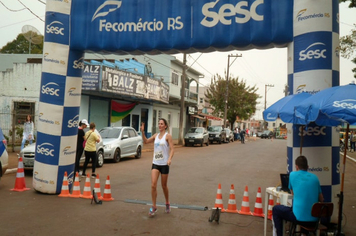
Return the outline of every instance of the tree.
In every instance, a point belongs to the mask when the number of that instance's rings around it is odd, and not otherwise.
[[[257,89],[256,86],[251,87],[247,86],[243,80],[239,81],[238,76],[237,78],[233,78],[229,77],[228,90],[227,118],[231,123],[235,122],[237,116],[241,119],[248,119],[256,112],[257,99],[261,97],[256,93]],[[212,80],[210,85],[205,93],[206,101],[212,105],[214,109],[213,115],[220,117],[224,115],[225,107],[226,80],[217,74]]]
[[[9,54],[28,54],[29,52],[29,47],[30,43],[29,42],[23,35],[24,34],[19,34],[16,39],[11,42],[7,43],[4,47],[0,49],[0,53]],[[38,44],[32,44],[31,42],[31,54],[42,54],[43,52],[43,36],[38,36],[41,37],[42,37],[42,43]]]
[[[355,29],[352,29],[350,35],[347,35],[340,38],[340,48],[341,56],[348,59],[353,56],[356,46],[356,24],[354,24]],[[349,8],[353,8],[356,7],[356,0],[339,0],[340,4],[342,2],[346,2],[350,1]],[[356,68],[353,68],[352,71],[354,74],[354,78],[356,78]],[[356,64],[356,57],[354,57],[351,61]]]

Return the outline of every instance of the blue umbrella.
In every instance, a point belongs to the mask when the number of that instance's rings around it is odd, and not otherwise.
[[[344,152],[343,165],[340,194],[338,224],[338,236],[341,232],[341,224],[343,200],[344,177],[345,173],[346,154],[348,141],[349,125],[356,124],[356,87],[355,82],[347,85],[332,87],[321,91],[307,99],[297,106],[295,108],[295,116],[299,123],[300,122],[306,124],[313,122],[319,125],[326,126],[336,126],[342,123],[347,123],[345,142],[346,146]]]
[[[299,104],[303,101],[313,95],[310,94],[305,92],[295,94],[284,97],[269,107],[264,111],[263,112],[263,116],[264,120],[269,121],[274,121],[278,118],[280,118],[283,122],[290,123],[294,123],[294,107]]]

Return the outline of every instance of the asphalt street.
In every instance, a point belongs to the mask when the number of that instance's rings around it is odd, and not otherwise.
[[[248,186],[249,204],[253,212],[258,188],[261,187],[263,203],[265,188],[279,185],[279,174],[286,171],[286,140],[263,140],[259,139],[255,141],[251,139],[244,144],[237,142],[226,144],[217,144],[201,147],[183,147],[176,145],[168,182],[171,204],[175,207],[170,214],[166,214],[163,207],[158,207],[158,213],[152,218],[148,217],[149,205],[151,201],[150,190],[150,172],[152,157],[152,147],[146,146],[141,159],[123,158],[121,162],[115,163],[106,162],[102,168],[98,168],[97,172],[100,176],[101,190],[103,194],[106,176],[110,175],[110,184],[113,201],[106,201],[102,205],[92,204],[90,199],[61,198],[56,195],[41,194],[32,189],[32,176],[26,173],[25,182],[30,191],[18,192],[9,191],[15,186],[16,172],[9,173],[1,178],[0,187],[0,235],[128,235],[263,235],[263,218],[229,213],[221,213],[220,224],[208,221],[215,203],[218,185],[222,186],[223,207],[227,208],[231,184],[234,185],[237,206],[240,210],[245,187]],[[355,183],[356,163],[351,159],[347,159],[344,193],[344,211],[343,232],[347,235],[356,235],[356,219],[355,204],[356,198]],[[164,198],[159,182],[157,203],[164,203]],[[12,168],[16,168],[17,156],[10,154]],[[268,220],[268,236],[272,231],[271,222]],[[85,181],[81,180],[80,184],[83,191]],[[91,179],[91,187],[93,189],[95,180]],[[350,157],[354,158],[354,153],[350,153]]]

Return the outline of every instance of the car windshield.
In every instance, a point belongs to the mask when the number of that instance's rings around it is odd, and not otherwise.
[[[190,128],[188,131],[188,133],[203,133],[203,128]]]
[[[217,126],[212,126],[208,128],[208,131],[213,132],[220,132],[222,128],[223,127]]]
[[[103,139],[108,138],[118,138],[120,134],[122,129],[121,128],[117,129],[119,128],[113,128],[109,129],[102,129],[100,132],[100,134]]]
[[[264,131],[263,134],[269,134],[270,131]]]

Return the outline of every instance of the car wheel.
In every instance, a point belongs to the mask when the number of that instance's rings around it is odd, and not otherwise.
[[[138,146],[137,151],[135,157],[136,159],[140,159],[141,157],[142,149],[141,151],[141,146]]]
[[[114,158],[113,156],[113,161],[116,163],[118,163],[121,159],[120,149],[118,147],[115,151]]]
[[[201,147],[203,147],[204,143],[204,142],[203,138],[201,142]]]
[[[188,145],[188,143],[186,141],[184,145],[187,147]]]
[[[222,140],[219,140],[219,144],[223,143],[222,142]]]
[[[102,150],[99,150],[97,154],[97,165],[95,166],[99,167],[102,167],[104,163],[104,154]]]

